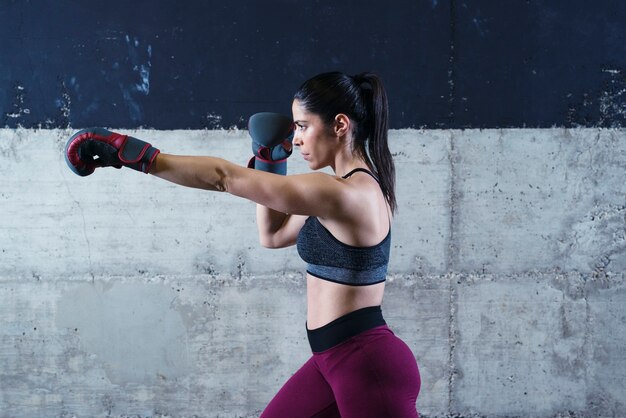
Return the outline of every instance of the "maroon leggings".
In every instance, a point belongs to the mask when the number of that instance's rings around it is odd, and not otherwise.
[[[262,414],[260,418],[336,418],[418,418],[416,402],[421,382],[417,363],[409,347],[390,330],[385,324],[360,333],[325,351],[317,352],[290,378],[273,399]]]

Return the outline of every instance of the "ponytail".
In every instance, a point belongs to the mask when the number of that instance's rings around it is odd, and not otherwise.
[[[352,77],[360,87],[365,104],[366,114],[365,128],[368,134],[365,140],[354,141],[355,151],[363,156],[379,179],[382,190],[394,214],[398,208],[395,196],[395,167],[391,153],[388,147],[388,100],[383,84],[379,77],[373,73],[363,73]],[[367,153],[364,147],[367,142]]]

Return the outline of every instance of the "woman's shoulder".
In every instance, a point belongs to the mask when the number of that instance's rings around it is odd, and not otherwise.
[[[345,203],[328,217],[318,217],[319,222],[341,241],[347,244],[357,246],[364,246],[373,245],[381,241],[389,232],[390,222],[389,207],[375,179],[363,173],[359,175],[355,174],[346,179],[336,177],[341,180],[343,188],[342,198]]]

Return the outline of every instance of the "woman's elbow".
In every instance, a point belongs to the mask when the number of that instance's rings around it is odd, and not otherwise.
[[[265,248],[272,249],[278,249],[288,247],[295,244],[295,242],[288,242],[283,239],[282,240],[275,235],[265,235],[261,234],[259,237],[259,241],[261,245]]]
[[[277,248],[274,241],[271,236],[263,235],[265,234],[260,234],[259,237],[259,241],[261,246],[265,248],[274,249],[272,248]]]

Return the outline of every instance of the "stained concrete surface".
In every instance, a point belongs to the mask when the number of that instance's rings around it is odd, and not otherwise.
[[[228,195],[183,188],[131,170],[100,170],[86,179],[74,175],[66,166],[61,153],[70,130],[0,130],[0,416],[172,416],[255,417],[285,381],[310,355],[304,331],[305,299],[303,265],[294,248],[270,250],[259,247],[252,203]],[[626,255],[626,133],[622,130],[540,130],[390,131],[390,145],[396,159],[399,212],[393,223],[392,253],[383,311],[390,326],[414,351],[423,379],[417,406],[423,416],[626,416],[626,296],[624,278]],[[131,132],[168,152],[194,155],[211,154],[244,164],[250,149],[246,131],[142,131]],[[291,174],[308,170],[297,154],[290,161]]]

